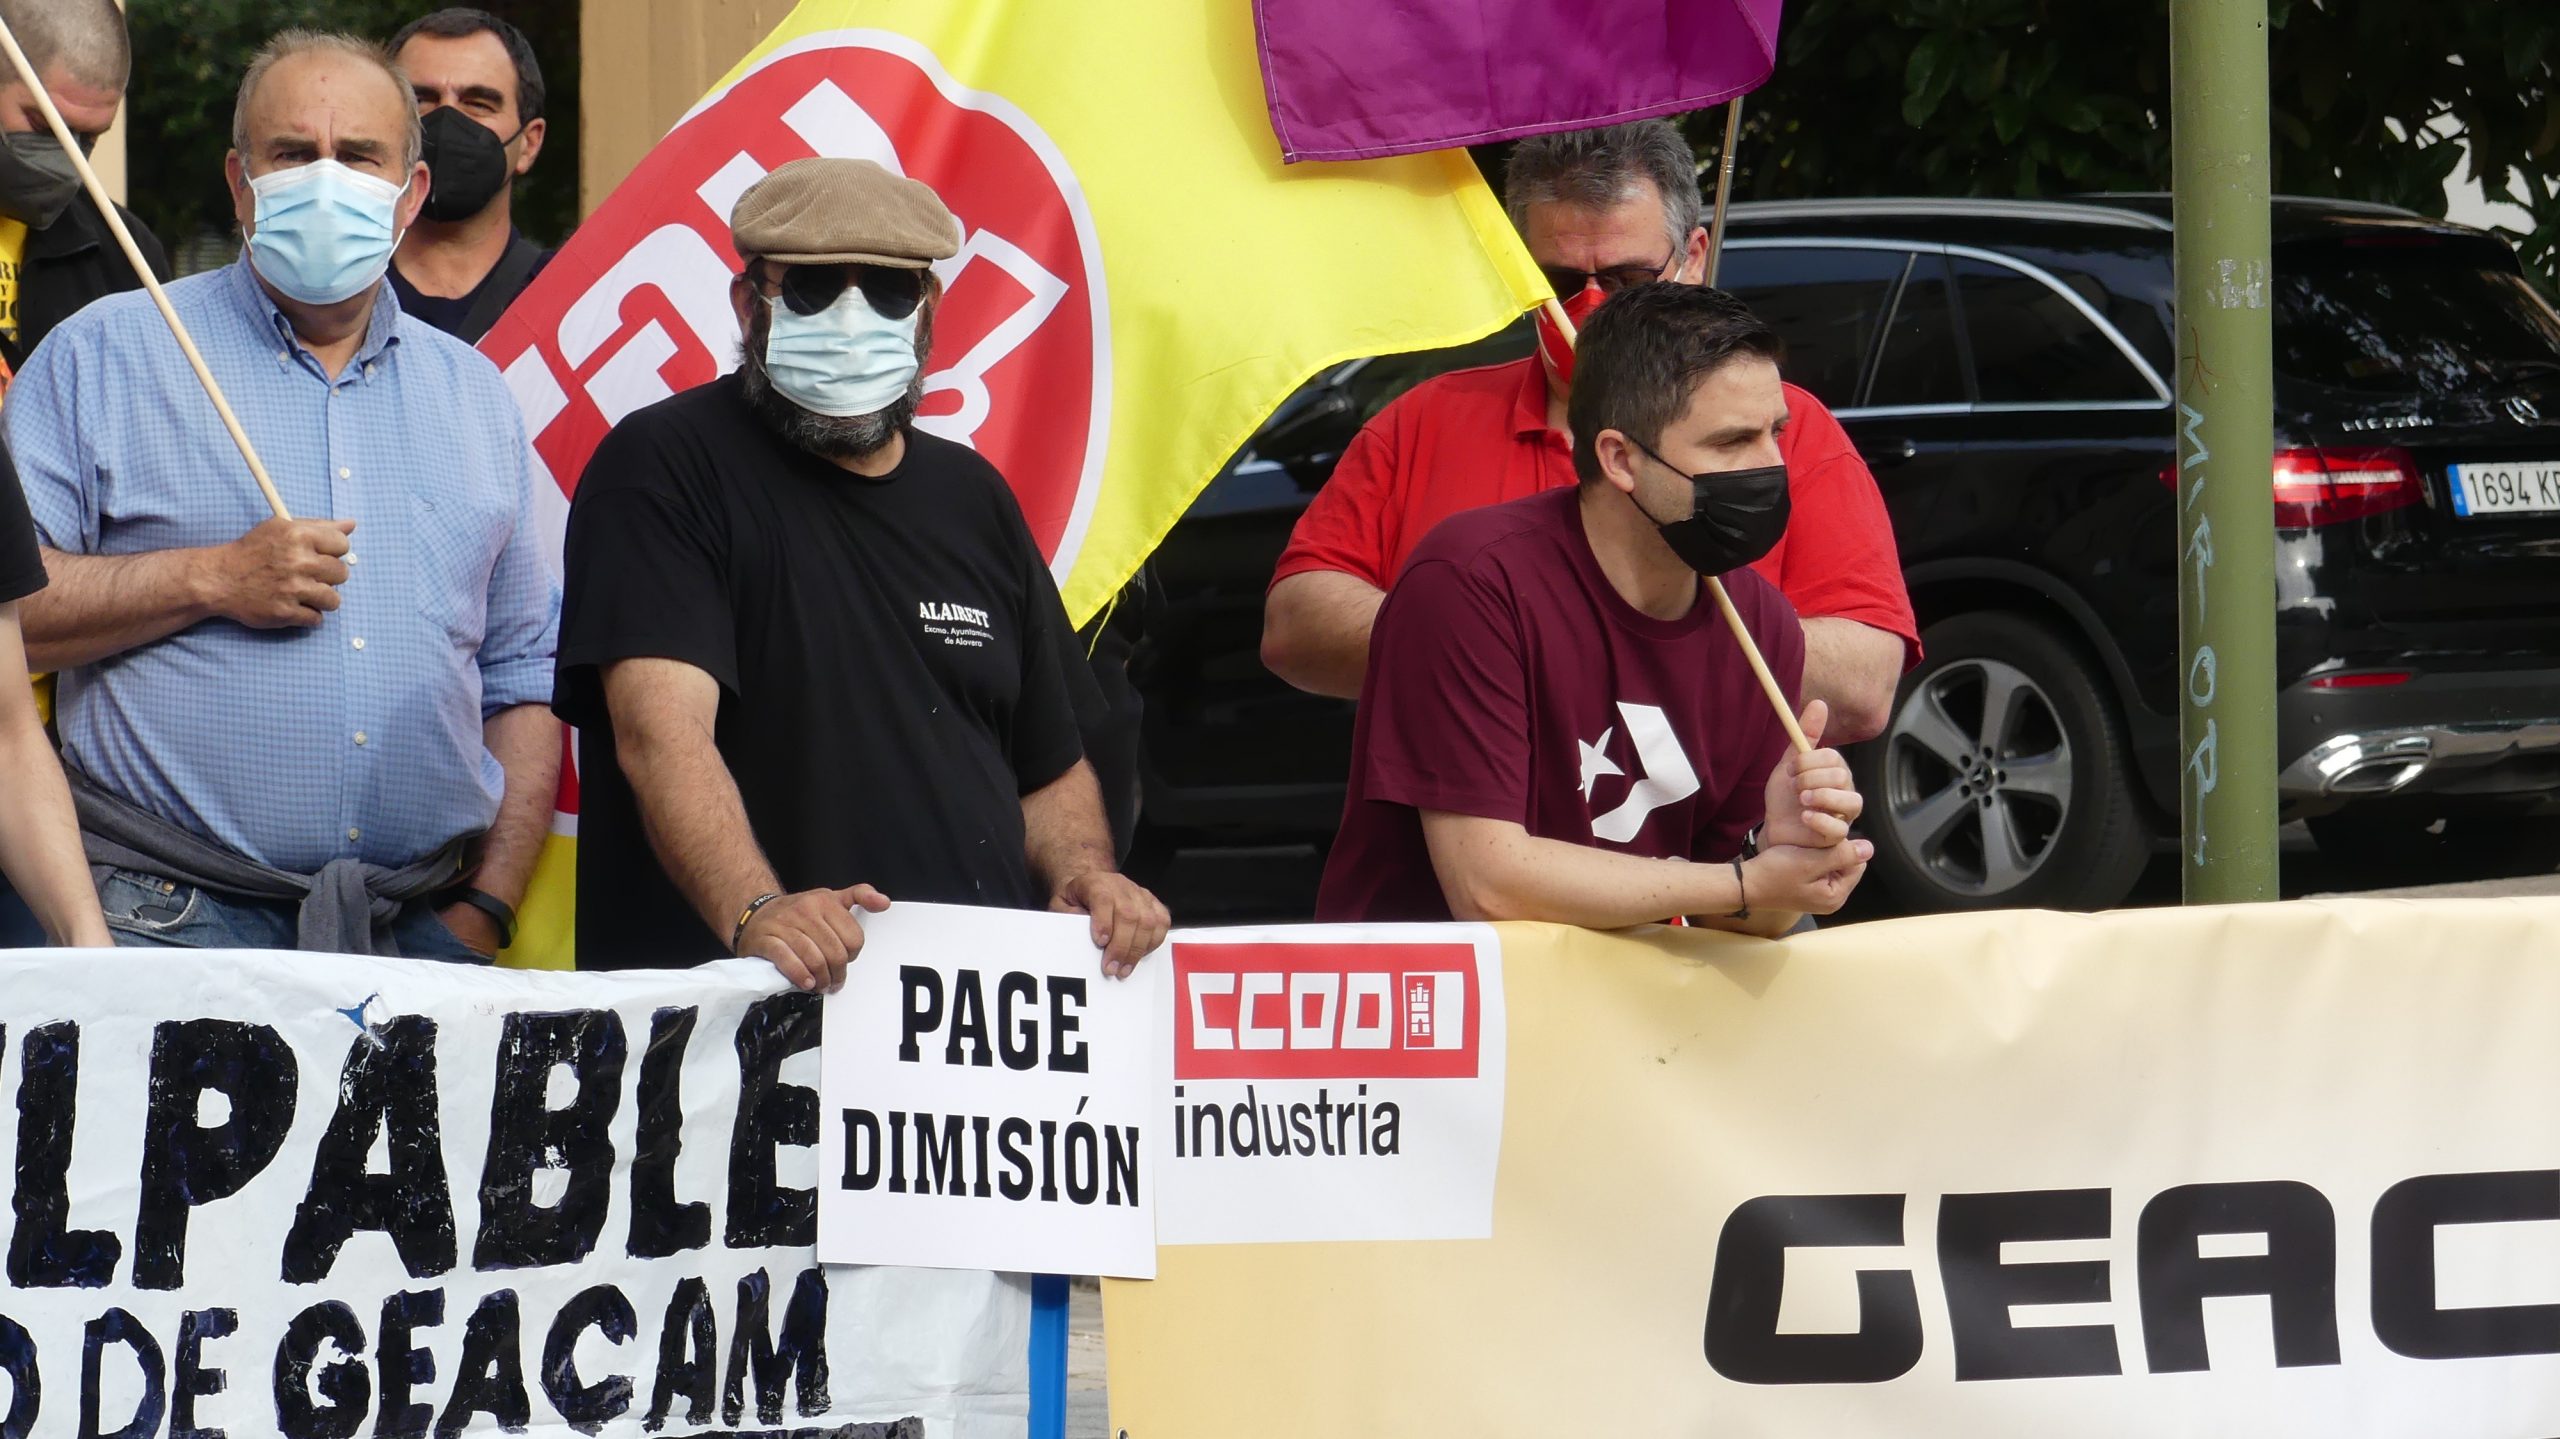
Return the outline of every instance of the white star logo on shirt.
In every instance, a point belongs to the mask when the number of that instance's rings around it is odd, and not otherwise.
[[[1604,776],[1624,776],[1624,770],[1606,756],[1605,751],[1614,736],[1614,726],[1605,731],[1597,743],[1577,741],[1580,754],[1580,785],[1582,797],[1588,802],[1598,779]]]
[[[1689,798],[1700,790],[1700,782],[1664,710],[1658,707],[1619,701],[1615,707],[1626,726],[1642,777],[1632,784],[1625,799],[1610,812],[1592,819],[1592,834],[1601,841],[1618,844],[1631,843],[1654,810]],[[1599,753],[1614,734],[1614,726],[1604,734],[1599,746],[1581,744],[1584,794],[1587,803],[1593,782],[1600,773],[1623,774],[1619,767]]]

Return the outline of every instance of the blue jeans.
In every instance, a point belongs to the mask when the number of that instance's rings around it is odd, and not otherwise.
[[[15,948],[44,948],[51,942],[24,899],[5,879],[0,879],[0,949]]]
[[[122,947],[294,950],[298,945],[297,905],[290,901],[257,899],[214,892],[130,870],[115,869],[100,887],[101,906],[115,942]],[[399,956],[472,964],[491,962],[458,939],[443,923],[430,902],[420,901],[404,906],[389,925],[389,937]]]

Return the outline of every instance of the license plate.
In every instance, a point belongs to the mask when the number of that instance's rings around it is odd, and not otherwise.
[[[2454,483],[2450,490],[2457,516],[2474,517],[2532,513],[2560,513],[2560,461],[2550,462],[2510,462],[2453,464],[2450,469]]]

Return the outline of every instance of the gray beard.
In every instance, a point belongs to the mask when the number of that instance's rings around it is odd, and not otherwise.
[[[836,417],[818,414],[799,405],[774,389],[763,352],[770,319],[761,315],[742,342],[739,365],[743,396],[750,410],[765,427],[792,447],[829,462],[863,460],[878,453],[911,426],[920,404],[925,379],[922,358],[928,351],[930,330],[920,326],[918,340],[919,362],[917,373],[901,396],[884,409],[860,416]]]

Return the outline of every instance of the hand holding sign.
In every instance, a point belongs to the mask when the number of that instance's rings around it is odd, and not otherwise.
[[[782,895],[756,908],[738,934],[737,955],[767,959],[796,988],[832,993],[842,988],[849,967],[862,950],[866,939],[855,909],[879,914],[890,907],[889,899],[867,883],[843,889],[817,889]]]
[[[1091,870],[1060,885],[1051,903],[1053,911],[1091,915],[1093,943],[1103,951],[1102,967],[1107,978],[1127,979],[1142,958],[1162,945],[1171,926],[1168,908],[1152,893],[1120,873]]]

